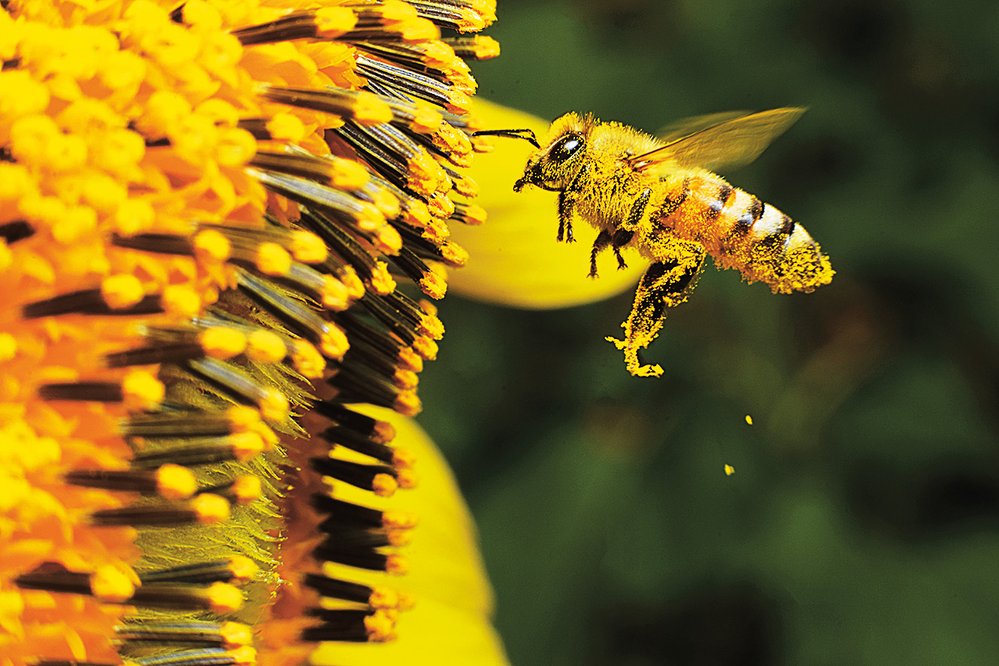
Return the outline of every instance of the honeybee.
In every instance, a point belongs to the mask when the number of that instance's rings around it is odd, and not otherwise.
[[[526,139],[536,146],[513,190],[533,186],[558,193],[558,241],[574,242],[573,219],[577,215],[598,230],[590,256],[589,277],[597,277],[597,258],[609,247],[621,268],[626,266],[620,250],[633,247],[651,263],[638,284],[631,313],[622,324],[624,339],[606,338],[624,353],[627,370],[635,376],[661,376],[662,366],[641,363],[638,354],[658,336],[668,310],[688,300],[709,254],[717,267],[737,269],[747,282],[764,282],[774,293],[807,292],[830,282],[834,274],[830,261],[804,227],[773,206],[730,184],[712,170],[725,166],[737,166],[750,162],[804,113],[802,108],[779,108],[761,112],[718,114],[683,121],[658,138],[617,122],[602,122],[592,116],[569,113],[553,121],[546,144],[540,145],[529,130],[503,130],[480,132]]]

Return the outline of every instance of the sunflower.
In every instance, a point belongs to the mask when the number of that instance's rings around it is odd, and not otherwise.
[[[468,254],[450,238],[450,227],[483,222],[474,182],[461,172],[481,145],[468,111],[476,88],[465,60],[496,56],[497,43],[477,33],[496,18],[489,0],[283,1],[9,0],[0,12],[0,257],[4,292],[0,313],[0,664],[197,664],[414,663],[503,662],[502,649],[488,624],[491,603],[467,515],[443,463],[419,431],[404,418],[419,412],[418,376],[444,332],[434,304],[448,288],[441,266],[461,267]]]

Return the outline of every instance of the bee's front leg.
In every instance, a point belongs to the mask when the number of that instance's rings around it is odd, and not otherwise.
[[[568,185],[558,193],[558,210],[559,224],[557,236],[557,242],[575,242],[572,226],[572,219],[575,206],[583,180],[590,170],[589,165],[584,165]]]
[[[607,337],[618,349],[624,351],[627,368],[632,375],[657,377],[664,373],[660,365],[644,365],[639,361],[638,352],[646,348],[657,336],[663,325],[667,311],[685,301],[693,288],[704,263],[705,253],[702,247],[684,243],[683,245],[677,244],[677,249],[682,250],[673,258],[651,264],[643,276],[637,288],[632,310],[628,318],[622,325],[626,335],[623,340]]]

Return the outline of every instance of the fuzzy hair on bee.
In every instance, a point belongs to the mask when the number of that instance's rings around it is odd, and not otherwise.
[[[709,255],[718,267],[738,270],[746,282],[765,282],[774,293],[809,292],[831,281],[834,273],[829,259],[804,227],[776,208],[726,181],[713,170],[749,163],[801,116],[805,109],[791,107],[752,113],[724,113],[680,121],[658,138],[617,122],[603,122],[588,114],[567,113],[552,123],[547,140],[529,157],[522,177],[513,185],[516,192],[529,185],[557,193],[558,242],[574,242],[573,222],[578,216],[597,230],[590,257],[589,277],[598,277],[597,258],[609,248],[622,268],[626,266],[621,250],[631,247],[651,263],[637,286],[631,313],[622,324],[624,339],[606,338],[624,352],[627,370],[635,376],[660,376],[663,371],[660,365],[641,363],[638,354],[658,336],[669,310],[687,300]]]

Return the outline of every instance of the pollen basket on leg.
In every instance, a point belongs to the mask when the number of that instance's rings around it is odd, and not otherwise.
[[[474,184],[460,173],[475,149],[466,112],[475,84],[463,59],[494,57],[495,42],[473,34],[496,19],[492,2],[326,2],[303,9],[299,3],[129,0],[95,5],[23,0],[0,11],[0,33],[8,35],[0,86],[0,270],[7,296],[0,308],[0,446],[11,499],[0,510],[0,533],[14,545],[0,560],[0,591],[13,599],[0,624],[0,652],[16,665],[29,662],[156,663],[297,663],[320,641],[383,642],[404,631],[407,600],[390,582],[408,569],[404,549],[417,518],[391,509],[396,497],[419,483],[411,454],[393,444],[393,428],[344,405],[365,402],[412,415],[419,411],[418,374],[435,355],[444,328],[425,297],[442,298],[447,283],[433,265],[461,266],[467,254],[449,239],[448,223],[481,224]],[[372,571],[387,579],[372,585]]]

